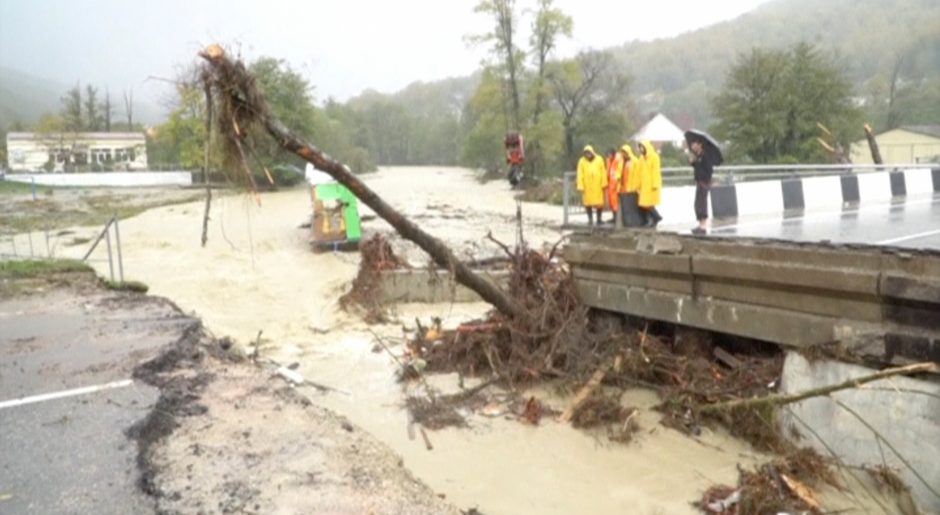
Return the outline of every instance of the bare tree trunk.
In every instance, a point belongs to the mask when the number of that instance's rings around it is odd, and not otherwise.
[[[128,127],[128,131],[132,131],[133,121],[133,90],[130,90],[130,92],[124,91],[124,98],[125,110],[127,121]]]
[[[869,146],[872,157],[874,163],[879,165],[883,164],[883,160],[876,140],[870,125],[866,123],[864,126],[866,136]]]
[[[314,146],[296,137],[271,112],[266,100],[260,94],[251,107],[257,112],[257,119],[270,135],[285,149],[295,154],[328,174],[350,190],[355,196],[391,225],[405,238],[415,243],[430,255],[438,265],[452,271],[457,282],[469,288],[505,315],[523,320],[527,315],[526,311],[507,294],[490,281],[472,272],[443,242],[424,231],[392,207],[350,171],[347,166],[333,159]],[[218,70],[226,70],[230,73],[238,67],[222,52],[221,47],[213,46],[199,54],[221,75]],[[223,94],[237,95],[233,90],[225,90]]]
[[[210,84],[207,79],[204,83],[204,88],[206,103],[206,138],[204,144],[204,165],[203,169],[206,192],[206,197],[202,229],[201,242],[202,247],[205,247],[208,239],[208,226],[212,196],[209,174],[211,141],[212,133],[213,107],[211,89]]]

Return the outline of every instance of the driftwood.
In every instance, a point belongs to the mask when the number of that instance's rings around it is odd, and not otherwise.
[[[866,137],[872,157],[874,163],[879,165],[883,164],[883,160],[876,140],[872,129],[870,125],[866,123],[864,126],[864,129]]]
[[[781,406],[820,396],[825,396],[838,391],[858,387],[866,383],[898,375],[906,375],[925,372],[934,372],[938,370],[938,364],[931,362],[927,362],[887,369],[866,376],[850,379],[840,383],[817,388],[794,394],[784,395],[771,395],[746,399],[735,400],[702,406],[701,413],[712,413],[744,408],[752,408],[760,406]]]
[[[559,418],[561,422],[569,422],[577,411],[591,396],[601,384],[608,371],[609,367],[605,366],[595,371],[587,383],[577,393],[573,403],[563,412]]]
[[[207,62],[208,80],[213,82],[216,93],[236,107],[235,111],[258,123],[285,149],[295,154],[329,175],[346,187],[361,201],[391,225],[403,237],[413,242],[430,255],[439,266],[452,271],[457,282],[467,287],[508,317],[524,318],[527,312],[506,293],[485,278],[473,272],[441,241],[423,230],[392,207],[350,171],[347,166],[335,160],[310,143],[303,141],[286,128],[272,112],[262,94],[255,89],[253,79],[240,62],[232,61],[218,45],[211,45],[198,54]],[[243,149],[240,139],[248,128],[239,125],[235,119],[225,120],[220,119],[219,124],[227,138],[233,139],[244,160]]]

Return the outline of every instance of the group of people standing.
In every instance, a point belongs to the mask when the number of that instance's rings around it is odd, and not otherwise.
[[[609,223],[615,223],[620,209],[620,193],[636,193],[642,225],[654,227],[663,219],[655,207],[661,203],[662,177],[660,156],[654,146],[648,140],[637,144],[636,152],[628,143],[618,149],[611,149],[606,158],[597,155],[592,146],[585,146],[577,167],[577,190],[581,192],[583,205],[587,212],[589,225],[599,225],[604,222],[602,216],[604,209],[608,209],[614,214]]]

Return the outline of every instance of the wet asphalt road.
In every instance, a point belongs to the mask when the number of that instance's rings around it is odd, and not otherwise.
[[[828,241],[838,243],[863,243],[917,249],[929,249],[940,250],[940,194],[935,196],[910,199],[889,204],[885,203],[869,205],[847,206],[840,210],[791,214],[784,217],[761,219],[742,219],[713,225],[711,234],[726,236],[739,236],[782,239],[797,241]]]
[[[176,340],[190,320],[182,317],[161,301],[114,301],[118,294],[101,292],[79,296],[57,289],[44,294],[0,302],[0,482],[0,513],[93,513],[104,514],[153,513],[153,501],[138,489],[137,444],[125,435],[125,430],[145,417],[157,399],[158,391],[138,382],[128,382],[136,365],[156,355],[161,347]],[[94,386],[118,383],[120,387],[12,406],[11,401]]]

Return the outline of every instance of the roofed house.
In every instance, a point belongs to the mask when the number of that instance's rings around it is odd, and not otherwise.
[[[669,143],[681,149],[684,141],[684,132],[663,114],[657,114],[636,133],[630,139],[634,141],[649,141],[655,144]]]
[[[7,134],[7,149],[9,169],[14,172],[61,172],[84,171],[112,171],[121,170],[132,171],[148,169],[145,134],[137,132],[100,132],[44,133],[12,132]]]
[[[940,125],[913,125],[901,127],[883,132],[875,136],[884,164],[899,164],[940,163]],[[869,164],[873,162],[868,143],[866,139],[861,139],[851,145],[851,159],[853,163],[862,164]]]

